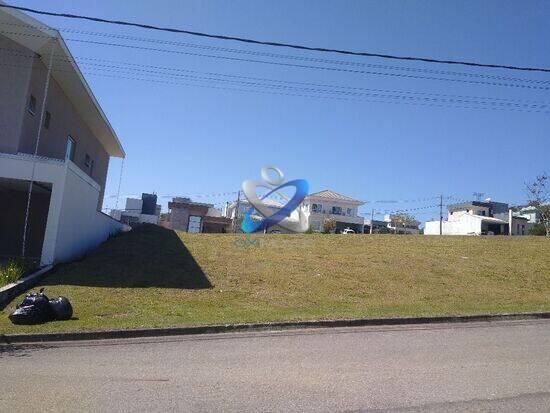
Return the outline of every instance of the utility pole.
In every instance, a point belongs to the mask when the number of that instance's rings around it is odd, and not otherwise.
[[[373,233],[373,227],[374,223],[373,225],[374,217],[374,208],[372,208],[371,213],[371,223],[369,233],[371,236]]]
[[[439,203],[440,209],[440,235],[442,235],[443,219],[443,195],[440,195],[440,205]]]
[[[240,205],[240,191],[241,193],[240,189],[238,192],[238,196],[237,198],[235,211],[233,221],[233,230],[235,234],[237,231],[237,224],[238,216]]]

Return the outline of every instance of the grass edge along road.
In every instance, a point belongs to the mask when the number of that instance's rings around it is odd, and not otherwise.
[[[130,232],[112,238],[82,260],[59,266],[34,289],[45,286],[48,296],[64,295],[70,299],[75,310],[73,320],[33,326],[13,326],[6,317],[22,297],[15,300],[0,313],[0,333],[53,332],[129,328],[184,326],[235,323],[403,316],[463,315],[489,313],[536,312],[550,310],[550,240],[544,237],[449,237],[425,236],[304,234],[300,235],[189,234],[176,232],[145,224]],[[241,242],[247,236],[255,242]]]

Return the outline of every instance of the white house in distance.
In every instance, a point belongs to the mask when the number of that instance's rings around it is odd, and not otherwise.
[[[157,196],[154,194],[143,193],[141,199],[137,198],[127,198],[125,208],[124,210],[114,209],[110,211],[110,216],[123,223],[129,225],[144,223],[159,224],[161,209],[161,205],[157,205]]]
[[[441,223],[442,226],[441,231],[442,235],[527,235],[527,219],[523,217],[514,216],[511,209],[509,209],[508,204],[487,200],[485,201],[476,201],[457,204],[449,205],[448,210],[448,218]],[[425,225],[424,235],[440,235],[440,221],[428,221]]]
[[[125,153],[115,133],[89,87],[59,32],[16,10],[1,8],[0,15],[0,125],[0,256],[16,257],[22,255],[25,245],[25,258],[36,259],[43,266],[80,256],[106,239],[109,235],[122,229],[122,224],[101,212],[110,157],[124,157]],[[27,205],[29,186],[32,194],[29,209]],[[51,64],[50,56],[56,64]]]
[[[363,233],[364,223],[364,217],[358,216],[358,207],[364,204],[363,202],[330,190],[324,190],[308,195],[304,200],[301,207],[308,219],[310,227],[313,231],[321,231],[325,219],[334,219],[336,222],[336,233],[341,233],[345,228],[350,228],[357,233]]]
[[[299,207],[307,218],[309,226],[314,232],[318,232],[322,231],[322,225],[325,219],[333,218],[336,222],[336,232],[339,233],[348,227],[358,233],[363,233],[364,218],[357,215],[358,213],[358,207],[364,204],[363,202],[329,190],[324,190],[307,196]],[[226,204],[224,211],[224,216],[231,219],[235,219],[236,202],[231,202]],[[246,199],[240,199],[237,217],[241,219],[250,207],[250,205]],[[262,200],[275,213],[285,205],[272,199]],[[251,215],[251,219],[262,219],[261,215],[254,211]],[[288,231],[275,225],[271,231],[284,232]],[[297,212],[295,211],[292,217],[297,219]]]

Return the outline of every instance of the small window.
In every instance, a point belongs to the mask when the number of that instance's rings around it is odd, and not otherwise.
[[[36,99],[32,94],[29,99],[28,110],[28,111],[31,115],[35,115],[36,111]]]
[[[312,211],[315,212],[321,212],[322,210],[322,206],[321,204],[317,204],[313,203],[312,206]]]
[[[92,162],[91,158],[89,154],[86,154],[85,157],[85,165],[86,167],[90,167],[91,166],[91,162]]]
[[[51,120],[51,116],[50,112],[46,111],[45,114],[44,123],[44,127],[45,129],[49,129]]]
[[[347,208],[347,215],[350,216],[352,215],[352,209],[351,208]]]
[[[95,165],[94,160],[91,160],[90,169],[90,177],[94,178],[93,177],[94,165]]]
[[[341,207],[333,206],[332,209],[332,214],[339,215],[343,214],[342,213],[342,209]]]
[[[76,144],[74,140],[71,136],[68,136],[66,150],[65,159],[73,161],[74,159],[75,150]]]
[[[486,212],[485,210],[482,210],[480,211],[482,216],[485,216]]]

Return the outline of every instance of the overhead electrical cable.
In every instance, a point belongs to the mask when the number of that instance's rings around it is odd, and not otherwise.
[[[252,86],[281,87],[270,83],[305,86],[330,88],[335,90],[327,90],[326,93],[344,93],[336,89],[382,93],[394,93],[410,95],[433,96],[439,98],[475,99],[487,101],[481,103],[485,104],[489,103],[527,108],[532,109],[549,107],[550,103],[538,101],[487,97],[411,91],[384,89],[378,89],[317,83],[282,80],[211,72],[204,72],[180,68],[151,65],[140,64],[102,59],[82,57],[71,59],[55,57],[56,62],[77,63],[83,66],[89,66],[115,72],[128,73],[123,71],[137,72],[141,74],[170,77],[178,79],[182,77],[197,80],[207,80],[232,83],[224,79],[219,79],[197,75],[215,76],[224,78],[252,80],[256,82],[246,82],[240,81],[232,82]],[[6,53],[21,57],[36,58],[36,55],[26,54],[14,49],[0,48],[0,53]]]
[[[70,38],[64,40],[74,42],[139,50],[144,51],[150,51],[173,54],[212,58],[238,62],[266,64],[284,67],[294,67],[302,69],[310,69],[368,75],[383,76],[407,79],[416,79],[455,82],[456,83],[477,84],[501,87],[508,87],[537,90],[550,90],[550,86],[527,85],[514,83],[493,82],[467,79],[460,79],[445,77],[424,76],[400,73],[391,73],[378,71],[341,68],[301,64],[235,57],[231,56],[224,56],[165,49],[116,43]],[[17,35],[40,37],[46,37],[38,35],[0,31],[0,33],[9,33]]]
[[[311,57],[281,54],[250,50],[238,49],[176,41],[125,35],[105,32],[89,31],[72,28],[53,27],[58,31],[89,36],[96,36],[159,44],[182,47],[216,51],[221,52],[234,53],[275,58],[284,59],[305,61],[319,63],[353,66],[366,67],[389,70],[404,71],[456,76],[480,78],[518,82],[545,84],[550,84],[550,80],[527,79],[514,77],[493,75],[467,72],[461,72],[414,67],[385,65],[343,60],[325,59]],[[33,27],[27,24],[4,23],[12,26],[25,27]],[[44,25],[43,29],[50,29]]]
[[[316,47],[280,42],[259,40],[234,36],[214,34],[183,29],[164,27],[154,25],[118,20],[89,16],[47,11],[11,5],[0,4],[0,7],[18,10],[36,14],[66,18],[84,20],[102,23],[118,25],[172,33],[177,33],[221,40],[227,40],[253,44],[320,52],[332,53],[346,55],[368,57],[374,57],[388,59],[410,61],[416,61],[439,64],[458,65],[477,67],[494,68],[520,71],[543,72],[550,73],[550,68],[533,67],[497,64],[490,64],[477,62],[457,60],[448,60],[422,57],[406,56],[401,56],[389,54],[368,52],[361,52],[348,50],[323,47]]]

